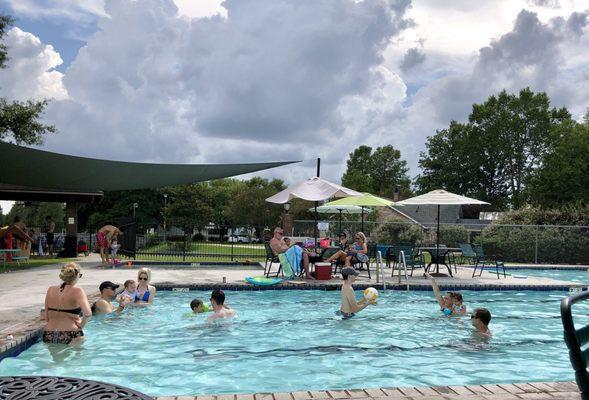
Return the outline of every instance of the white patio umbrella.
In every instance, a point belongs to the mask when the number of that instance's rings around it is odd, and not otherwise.
[[[414,205],[437,205],[437,235],[436,250],[439,254],[440,224],[440,205],[489,205],[490,203],[456,194],[443,190],[434,190],[425,194],[417,196],[394,203],[393,206]]]
[[[362,193],[344,187],[318,177],[312,177],[303,182],[289,186],[284,190],[266,199],[267,202],[279,204],[284,204],[295,198],[315,202],[315,240],[317,237],[317,202],[327,200],[334,197],[339,198],[351,196],[360,196]]]
[[[316,211],[319,213],[334,214],[339,213],[339,233],[343,232],[342,231],[342,214],[361,214],[364,212],[364,208],[362,207],[351,205],[337,205],[335,206],[323,205],[316,208]],[[314,207],[308,210],[313,212]]]

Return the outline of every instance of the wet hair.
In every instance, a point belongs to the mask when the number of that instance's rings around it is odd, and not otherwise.
[[[461,303],[463,302],[463,297],[461,293],[457,292],[451,292],[451,297],[452,297],[456,300]]]
[[[80,273],[80,265],[74,262],[71,262],[64,265],[61,269],[59,277],[66,284],[70,284],[74,282],[78,277]]]
[[[203,303],[202,300],[198,299],[193,299],[190,304],[190,307],[193,311],[196,307],[197,308],[204,304]]]
[[[492,317],[490,312],[488,309],[484,308],[476,308],[473,313],[474,317],[480,320],[484,325],[488,326],[490,322]]]
[[[135,284],[135,281],[133,280],[126,280],[124,283],[125,290],[130,284]]]
[[[217,305],[223,305],[225,300],[225,295],[223,291],[219,289],[214,289],[211,295],[211,299],[214,300]]]

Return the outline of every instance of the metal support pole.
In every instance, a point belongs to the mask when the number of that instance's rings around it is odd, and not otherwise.
[[[534,259],[534,263],[537,264],[538,264],[538,240],[539,226],[536,226],[535,233],[535,246]]]

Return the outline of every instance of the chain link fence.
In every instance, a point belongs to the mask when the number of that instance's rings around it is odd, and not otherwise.
[[[461,243],[482,244],[486,253],[499,256],[509,262],[555,264],[578,264],[589,265],[589,226],[529,225],[471,224],[440,224],[440,243],[450,247],[459,247]],[[371,221],[365,221],[363,226],[359,221],[336,221],[320,221],[318,225],[320,237],[336,238],[340,232],[345,232],[350,239],[355,233],[362,230],[373,244],[410,244],[416,246],[436,245],[436,224],[422,225],[409,222],[396,222],[378,223]],[[288,233],[293,236],[306,236],[313,237],[315,224],[314,220],[295,220],[292,232]]]

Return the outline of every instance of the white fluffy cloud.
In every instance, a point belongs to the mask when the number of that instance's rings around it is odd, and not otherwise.
[[[556,2],[512,0],[478,6],[469,0],[458,0],[442,7],[435,0],[374,0],[318,0],[310,3],[296,0],[208,0],[204,2],[161,0],[110,0],[93,2],[89,14],[98,19],[98,29],[63,75],[52,70],[60,61],[58,53],[28,33],[11,30],[13,64],[0,82],[2,95],[32,97],[52,95],[58,99],[47,110],[47,119],[56,125],[60,133],[47,139],[47,148],[67,153],[117,159],[169,162],[232,162],[295,159],[311,160],[299,166],[269,172],[267,176],[280,176],[289,180],[304,179],[314,173],[314,158],[321,156],[324,175],[337,181],[344,170],[346,155],[360,144],[376,146],[391,144],[400,149],[415,174],[419,152],[424,149],[425,138],[455,119],[465,119],[473,104],[504,88],[515,92],[525,86],[547,91],[556,104],[568,106],[577,116],[583,114],[589,100],[587,12],[573,0]],[[52,4],[45,12],[60,13]],[[71,0],[78,13],[82,3]]]
[[[31,98],[40,99],[49,99],[53,98],[58,100],[67,98],[67,94],[62,81],[63,75],[53,69],[62,63],[62,59],[52,46],[44,44],[37,37],[16,27],[8,31],[4,42],[8,49],[10,58],[6,69],[0,70],[0,89],[3,96],[11,100],[23,100]]]

